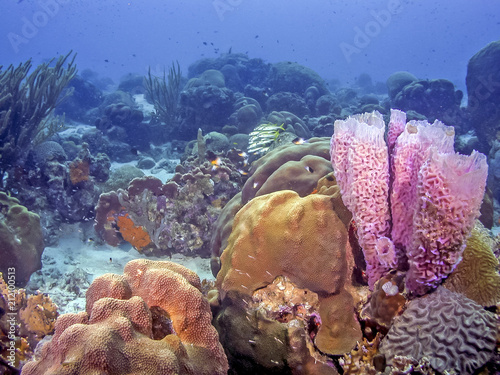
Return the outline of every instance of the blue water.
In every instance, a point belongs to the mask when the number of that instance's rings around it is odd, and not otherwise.
[[[500,0],[413,1],[409,0],[348,0],[342,1],[302,0],[186,0],[170,1],[24,0],[2,0],[0,19],[0,64],[19,63],[32,57],[35,64],[72,49],[78,53],[77,63],[80,70],[88,68],[116,80],[130,72],[145,74],[149,66],[161,70],[173,60],[178,60],[184,73],[190,63],[203,57],[215,57],[224,52],[246,52],[251,58],[258,57],[270,62],[294,61],[312,68],[326,79],[337,79],[348,84],[361,73],[369,73],[374,80],[384,82],[393,71],[408,70],[419,78],[443,78],[451,80],[460,90],[465,88],[465,76],[468,59],[488,43],[497,39],[500,34]]]

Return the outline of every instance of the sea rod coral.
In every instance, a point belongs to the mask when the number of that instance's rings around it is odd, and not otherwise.
[[[384,141],[385,125],[381,114],[376,112],[353,116],[344,121],[339,120],[335,122],[331,146],[331,159],[345,204],[353,214],[353,218],[366,261],[370,287],[391,268],[396,268],[408,258],[409,266],[406,281],[407,288],[416,294],[421,295],[434,288],[455,269],[461,258],[468,237],[478,216],[485,189],[487,170],[486,156],[475,151],[469,157],[453,152],[454,129],[436,120],[432,125],[425,121],[411,121],[406,124],[406,116],[404,112],[392,109],[387,139]]]

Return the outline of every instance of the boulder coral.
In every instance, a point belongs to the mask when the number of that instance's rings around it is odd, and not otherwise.
[[[253,163],[249,172],[249,177],[243,186],[242,192],[234,196],[223,209],[215,223],[210,245],[212,254],[211,272],[216,276],[220,268],[219,256],[227,245],[227,239],[230,233],[234,216],[243,205],[255,197],[281,190],[293,190],[303,197],[315,191],[319,180],[332,171],[331,164],[329,160],[329,142],[327,138],[310,138],[307,143],[301,144],[290,143],[274,149]]]
[[[106,274],[97,278],[87,291],[87,312],[65,314],[57,319],[55,333],[51,341],[45,344],[36,360],[25,365],[23,371],[25,375],[71,374],[80,375],[100,373],[121,375],[126,374],[155,374],[218,375],[226,374],[228,370],[227,360],[215,329],[211,324],[212,316],[209,304],[200,291],[201,285],[198,275],[186,268],[171,262],[157,262],[145,260],[134,260],[125,265],[124,275]]]
[[[487,151],[500,136],[500,128],[499,124],[500,116],[499,106],[500,100],[500,69],[497,63],[500,57],[500,39],[488,44],[471,58],[468,63],[466,81],[468,102],[467,109],[470,116],[470,122],[472,127],[475,131],[481,143],[483,150]]]
[[[42,229],[40,223],[40,217],[36,214],[27,210],[27,208],[20,204],[18,199],[8,196],[5,192],[0,192],[0,257],[2,261],[0,264],[0,272],[7,274],[9,269],[15,269],[15,281],[17,286],[24,286],[29,280],[31,274],[41,268],[41,258],[44,247]]]
[[[260,369],[289,370],[293,362],[306,373],[317,373],[319,367],[325,366],[322,371],[326,371],[328,359],[319,353],[338,355],[350,351],[361,338],[361,329],[355,316],[353,297],[348,291],[348,276],[352,270],[352,261],[346,228],[351,217],[346,215],[337,188],[333,195],[312,194],[302,198],[295,192],[284,190],[254,198],[237,213],[227,247],[221,255],[221,268],[216,280],[223,308],[216,320],[219,326],[233,325],[230,320],[242,314],[254,317],[246,323],[248,330],[238,334],[225,331],[223,340],[226,344],[235,342],[233,335],[238,335],[239,349],[235,354],[235,347],[231,346],[233,363],[238,366],[247,361],[254,361]],[[298,294],[302,288],[304,294],[317,295],[317,311],[305,311],[312,303],[292,302],[287,310],[302,310],[301,319],[293,319],[292,330],[275,325],[277,318],[285,313],[279,310],[287,304],[275,302],[275,309],[271,314],[260,306],[255,306],[257,301],[262,301],[262,290],[277,282],[280,277],[285,277],[287,281],[282,288],[297,288]],[[268,338],[275,342],[271,349],[265,349]],[[304,359],[300,365],[292,360],[298,356]],[[261,326],[270,328],[257,332]],[[277,298],[277,293],[266,293]],[[320,359],[316,367],[311,364]],[[306,370],[310,364],[312,370]]]

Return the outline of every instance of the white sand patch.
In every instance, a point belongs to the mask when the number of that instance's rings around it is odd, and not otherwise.
[[[138,108],[143,114],[145,118],[146,119],[150,119],[152,114],[155,113],[155,109],[153,104],[149,103],[146,99],[144,94],[137,94],[132,96]]]
[[[27,288],[31,291],[36,289],[48,294],[59,307],[59,313],[76,312],[85,311],[85,293],[92,281],[97,277],[107,273],[123,274],[123,269],[126,263],[133,259],[144,258],[155,260],[169,260],[183,265],[197,273],[201,279],[214,280],[210,267],[210,259],[205,259],[198,257],[187,257],[177,253],[171,257],[147,257],[139,253],[127,243],[117,247],[113,247],[106,244],[100,245],[93,241],[81,242],[79,226],[71,226],[73,233],[63,235],[57,247],[46,247],[42,257],[43,266],[41,270],[32,275]]]
[[[174,174],[163,169],[157,169],[153,168],[151,169],[141,169],[146,176],[153,176],[159,179],[164,183],[168,181],[173,178]],[[137,164],[137,160],[132,161],[124,163],[112,162],[110,170],[113,171],[125,165],[130,165],[135,167]],[[180,160],[176,159],[172,159],[175,163],[180,163]]]

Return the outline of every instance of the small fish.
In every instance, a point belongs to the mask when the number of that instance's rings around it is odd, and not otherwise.
[[[238,169],[238,172],[242,175],[248,175],[248,172],[247,172],[242,169]]]
[[[111,262],[112,264],[112,260],[113,261],[111,257],[109,259],[110,264]]]
[[[207,45],[207,42],[203,42],[204,45]]]
[[[136,156],[139,155],[139,152],[137,148],[133,148],[130,150],[132,154]]]
[[[110,61],[107,59],[103,60],[107,63]]]
[[[303,138],[299,137],[295,138],[292,142],[297,145],[302,145],[300,144],[308,143],[308,141]]]
[[[211,151],[207,151],[207,157],[210,162],[212,165],[212,170],[214,170],[220,167],[221,160],[220,157]]]

